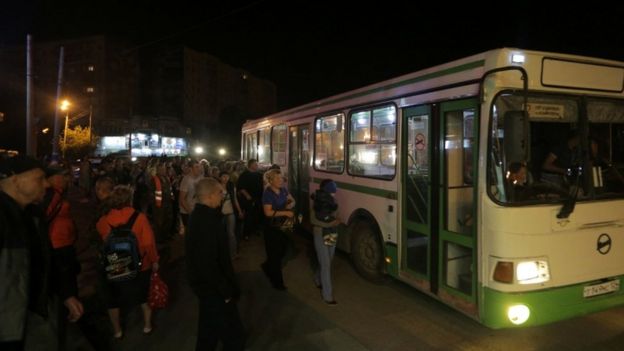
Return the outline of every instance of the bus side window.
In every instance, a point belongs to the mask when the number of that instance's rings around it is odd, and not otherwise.
[[[353,175],[376,178],[391,179],[395,176],[396,168],[396,108],[393,106],[384,106],[363,111],[359,111],[350,115],[350,124],[351,128],[349,142],[349,173]]]

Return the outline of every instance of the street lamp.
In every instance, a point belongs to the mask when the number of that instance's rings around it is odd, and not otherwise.
[[[68,114],[70,103],[69,101],[65,99],[61,102],[60,107],[61,110],[66,112],[65,121],[64,133],[63,142],[63,149],[62,156],[65,160],[66,143],[68,127]]]

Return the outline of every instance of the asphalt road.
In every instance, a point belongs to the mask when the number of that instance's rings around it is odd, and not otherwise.
[[[430,297],[402,283],[392,280],[382,285],[373,284],[359,277],[344,254],[336,255],[333,269],[335,298],[339,303],[334,306],[325,304],[313,283],[310,259],[311,242],[301,236],[294,236],[296,252],[292,252],[284,270],[285,283],[289,288],[285,292],[273,290],[259,267],[265,257],[263,238],[253,237],[242,245],[240,258],[234,261],[243,292],[238,307],[248,333],[248,350],[335,350],[340,351],[363,350],[571,350],[624,350],[624,307],[539,327],[508,330],[491,330]],[[162,274],[170,289],[170,304],[166,309],[156,312],[154,317],[155,329],[151,336],[141,335],[142,323],[139,307],[125,315],[125,339],[111,342],[112,349],[122,350],[171,350],[180,351],[193,350],[196,336],[197,301],[186,283],[183,259],[183,240],[179,239],[172,244],[173,261],[163,267]],[[81,279],[81,293],[90,306],[96,306],[92,275],[89,271],[89,252],[85,245],[85,239],[81,238],[78,245],[83,257],[83,273]],[[75,325],[70,330],[70,350],[92,350]],[[110,331],[106,311],[101,308],[94,312],[96,323],[107,337]],[[87,222],[90,209],[88,205],[76,204],[77,221]]]
[[[284,271],[287,292],[273,290],[258,267],[264,258],[263,238],[253,237],[251,241],[243,243],[241,258],[234,262],[244,293],[238,306],[249,336],[248,350],[483,350],[624,350],[624,309],[618,309],[539,327],[510,330],[491,330],[426,295],[422,294],[399,282],[391,281],[380,286],[361,279],[355,272],[345,255],[338,255],[334,262],[335,299],[339,302],[336,306],[326,305],[320,298],[319,291],[313,284],[308,253],[309,241],[296,237],[297,255],[287,263]],[[141,317],[138,309],[128,314],[126,320],[126,337],[120,342],[114,343],[114,347],[123,350],[193,350],[196,332],[197,302],[185,281],[183,260],[178,260],[162,272],[171,289],[171,304],[167,309],[157,312],[154,319],[156,327],[152,335],[143,337]]]

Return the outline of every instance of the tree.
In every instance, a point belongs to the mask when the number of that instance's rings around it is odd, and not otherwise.
[[[82,128],[81,126],[75,126],[77,127],[67,129],[66,142],[65,144],[62,137],[59,141],[60,149],[65,155],[66,159],[75,159],[83,157],[86,155],[92,155],[96,148],[98,137],[94,135],[90,135],[90,131],[89,127]]]

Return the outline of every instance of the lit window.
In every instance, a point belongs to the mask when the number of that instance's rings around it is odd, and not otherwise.
[[[368,109],[352,113],[350,117],[349,160],[349,174],[353,175],[386,179],[392,179],[395,173],[396,157],[396,110],[394,106],[385,106],[381,107]]]
[[[287,132],[287,128],[285,124],[284,124],[273,127],[272,130],[271,146],[272,154],[272,163],[282,166],[286,165],[286,156]]]
[[[266,128],[259,131],[258,147],[257,154],[257,158],[259,163],[267,164],[271,162],[271,158],[270,147],[271,147],[270,140],[270,129]]]
[[[92,87],[87,87],[86,90],[86,92],[91,93],[95,92],[94,91],[94,88]]]
[[[95,66],[93,65],[89,65],[88,67],[88,71],[93,71],[95,70]]]
[[[315,126],[315,154],[314,167],[315,169],[329,172],[342,173],[344,169],[344,114],[337,114],[335,115],[325,116],[317,119]]]

